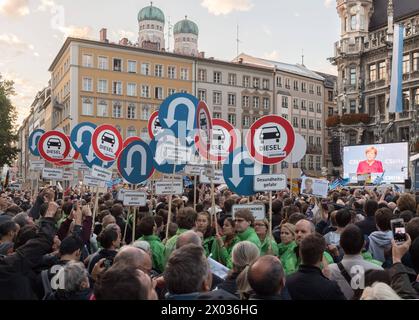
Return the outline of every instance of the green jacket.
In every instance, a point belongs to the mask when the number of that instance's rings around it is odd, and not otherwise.
[[[365,260],[372,263],[377,265],[381,267],[383,263],[381,261],[373,259],[371,252],[367,251],[365,251],[361,253],[362,256],[364,260]]]
[[[143,236],[138,239],[139,240],[147,241],[150,245],[152,256],[153,269],[161,273],[162,272],[164,271],[165,263],[165,247],[158,236],[154,235],[150,235],[148,236]]]
[[[269,235],[267,235],[263,241],[261,245],[261,257],[262,255],[266,255],[268,254],[270,242],[272,243],[272,252],[271,254],[275,256],[278,256],[278,246],[275,240],[274,239],[269,237]]]
[[[216,239],[214,239],[214,242],[212,248],[211,254],[211,258],[221,263],[226,266],[230,269],[232,269],[232,261],[231,256],[232,250],[235,244],[237,244],[240,240],[236,237],[234,237],[230,244],[226,247],[225,246],[221,247],[220,246]],[[221,238],[225,241],[225,235]]]
[[[262,245],[260,240],[255,231],[252,227],[248,227],[245,231],[237,234],[237,236],[240,241],[249,241],[253,243],[260,249]]]
[[[179,236],[181,234],[189,230],[187,229],[183,229],[179,228],[174,236],[167,240],[167,241],[165,245],[165,261],[164,265],[166,265],[172,252],[174,251],[176,247],[176,243]]]
[[[205,251],[206,257],[210,256],[209,255],[212,251],[212,246],[213,248],[215,241],[215,237],[213,236],[211,236],[204,239],[202,245]]]
[[[294,250],[297,246],[296,242],[292,240],[292,242],[286,245],[282,243],[278,244],[278,253],[286,275],[288,275],[294,273],[298,268],[298,260]]]

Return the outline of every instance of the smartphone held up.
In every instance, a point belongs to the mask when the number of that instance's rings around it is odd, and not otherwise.
[[[396,243],[402,243],[406,241],[407,241],[407,239],[405,227],[405,223],[403,219],[399,218],[400,219],[394,219],[390,221],[391,225],[391,228],[393,233],[393,237]]]

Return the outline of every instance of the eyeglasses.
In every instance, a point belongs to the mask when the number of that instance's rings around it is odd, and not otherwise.
[[[242,222],[246,220],[244,219],[236,219],[233,221],[238,222]]]
[[[255,223],[254,225],[255,227],[258,226],[265,227],[267,226],[263,223]]]

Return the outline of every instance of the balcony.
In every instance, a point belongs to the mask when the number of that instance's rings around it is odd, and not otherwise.
[[[404,111],[400,113],[398,113],[398,118],[400,119],[404,119],[409,118],[409,111]]]

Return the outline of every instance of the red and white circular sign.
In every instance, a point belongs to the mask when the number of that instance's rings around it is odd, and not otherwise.
[[[70,151],[66,158],[66,159],[63,160],[55,163],[55,165],[60,166],[65,166],[73,164],[74,160],[76,160],[78,159],[80,155],[70,144]],[[67,136],[69,140],[70,142],[71,140],[70,136]]]
[[[160,124],[158,115],[159,113],[160,112],[156,111],[152,113],[148,121],[148,133],[150,137],[150,139],[152,139],[159,133],[163,130],[163,129]]]
[[[122,138],[120,132],[114,126],[105,124],[97,127],[94,132],[92,138],[92,144],[94,152],[98,158],[104,161],[112,161],[116,159],[118,155],[121,151],[123,147]]]
[[[140,141],[141,139],[141,138],[136,136],[132,136],[127,138],[126,138],[123,143],[123,148],[124,148],[132,142],[135,141]]]
[[[200,145],[199,148],[205,148],[208,152],[210,149],[211,142],[212,120],[207,104],[203,101],[199,101],[198,106],[196,112],[196,120],[197,128],[198,132],[196,136],[198,139]],[[196,143],[196,138],[195,141]]]
[[[226,159],[231,152],[235,149],[238,144],[238,136],[235,128],[228,122],[222,119],[212,119],[212,128],[210,138],[211,143],[209,153],[209,160],[218,162]],[[207,151],[205,147],[200,144],[198,139],[196,146],[199,152],[205,159],[208,159]]]
[[[49,131],[42,135],[38,142],[38,149],[41,157],[50,162],[55,163],[65,160],[70,152],[71,147],[69,138],[62,132],[54,130]]]
[[[251,157],[260,163],[270,165],[279,163],[287,157],[291,152],[294,146],[295,140],[295,135],[293,127],[285,118],[275,115],[269,115],[261,118],[252,124],[247,135],[245,143]]]

